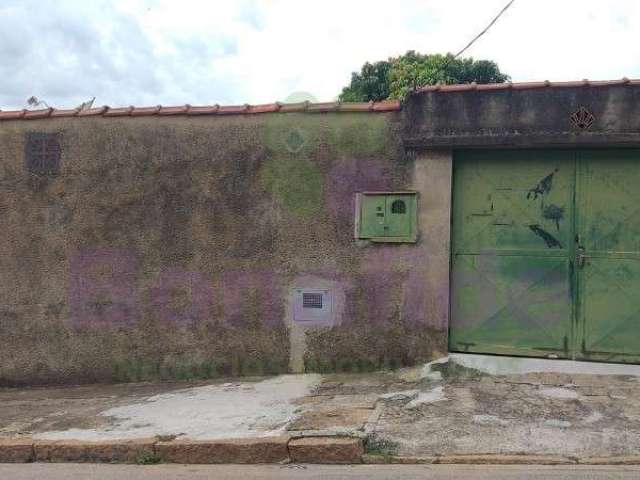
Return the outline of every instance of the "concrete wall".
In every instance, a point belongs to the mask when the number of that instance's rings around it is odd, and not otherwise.
[[[425,148],[511,147],[594,146],[640,146],[640,82],[615,85],[603,82],[607,85],[542,86],[531,88],[503,85],[492,86],[490,90],[461,89],[447,92],[429,91],[410,95],[403,107],[405,128],[402,135],[407,146]],[[571,120],[571,116],[583,108],[592,115],[590,124],[581,128]]]
[[[400,366],[428,360],[446,351],[451,156],[437,153],[407,154],[400,140],[400,114],[270,114],[250,116],[202,117],[84,118],[6,121],[0,123],[0,347],[0,385],[195,378],[237,374],[267,374],[303,369],[310,371],[348,371]],[[361,190],[406,190],[419,190],[419,242],[414,245],[372,244],[353,240],[354,192]],[[29,132],[58,132],[62,134],[60,174],[38,177],[25,169],[25,140]],[[292,316],[293,288],[328,288],[333,294],[334,314],[329,324],[299,329]]]

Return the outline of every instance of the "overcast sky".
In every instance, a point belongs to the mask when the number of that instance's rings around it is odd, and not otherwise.
[[[141,0],[0,0],[0,109],[23,108],[28,97],[34,95],[57,107],[73,107],[95,95],[98,105],[214,104],[261,103],[283,100],[296,91],[309,92],[319,100],[333,100],[351,76],[365,61],[374,61],[401,54],[411,49],[424,53],[458,51],[506,4],[506,0]],[[466,53],[474,58],[493,59],[514,81],[640,77],[640,0],[518,0],[486,35]]]

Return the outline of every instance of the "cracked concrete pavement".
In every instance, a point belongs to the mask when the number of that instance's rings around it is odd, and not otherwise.
[[[493,376],[453,363],[436,363],[432,365],[397,371],[362,374],[289,376],[193,383],[108,385],[0,390],[0,437],[56,438],[94,440],[145,437],[157,435],[204,439],[261,436],[285,433],[293,435],[350,435],[369,437],[369,453],[388,456],[411,457],[463,454],[531,454],[594,457],[633,455],[640,451],[640,380],[635,376],[553,372],[525,373]]]

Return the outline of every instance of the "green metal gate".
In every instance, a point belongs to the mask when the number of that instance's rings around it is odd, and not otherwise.
[[[640,294],[640,229],[640,150],[572,151],[568,150],[463,151],[455,157],[453,233],[452,246],[452,301],[449,349],[456,351],[561,358],[572,358],[632,362],[640,361]]]

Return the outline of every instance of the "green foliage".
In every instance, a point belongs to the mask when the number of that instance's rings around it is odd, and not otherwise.
[[[384,457],[386,459],[386,463],[390,463],[393,456],[397,455],[399,444],[391,440],[380,438],[374,434],[366,438],[365,445],[365,452],[370,455],[375,455]]]
[[[407,93],[421,86],[438,84],[467,83],[475,82],[480,84],[491,83],[501,83],[509,80],[509,76],[501,72],[498,66],[495,62],[487,60],[475,60],[471,58],[456,58],[451,54],[421,54],[410,50],[406,54],[373,64],[366,62],[360,73],[353,72],[350,85],[344,88],[340,96],[341,101],[374,101],[403,98]]]
[[[161,462],[161,458],[156,454],[152,452],[145,451],[137,459],[136,463],[140,465],[152,465],[157,464]]]
[[[388,98],[390,94],[390,86],[389,77],[391,69],[391,63],[388,61],[380,61],[372,64],[367,61],[363,66],[360,73],[356,72],[352,73],[350,86],[343,88],[339,99],[346,102],[357,102],[373,100],[376,101]]]

